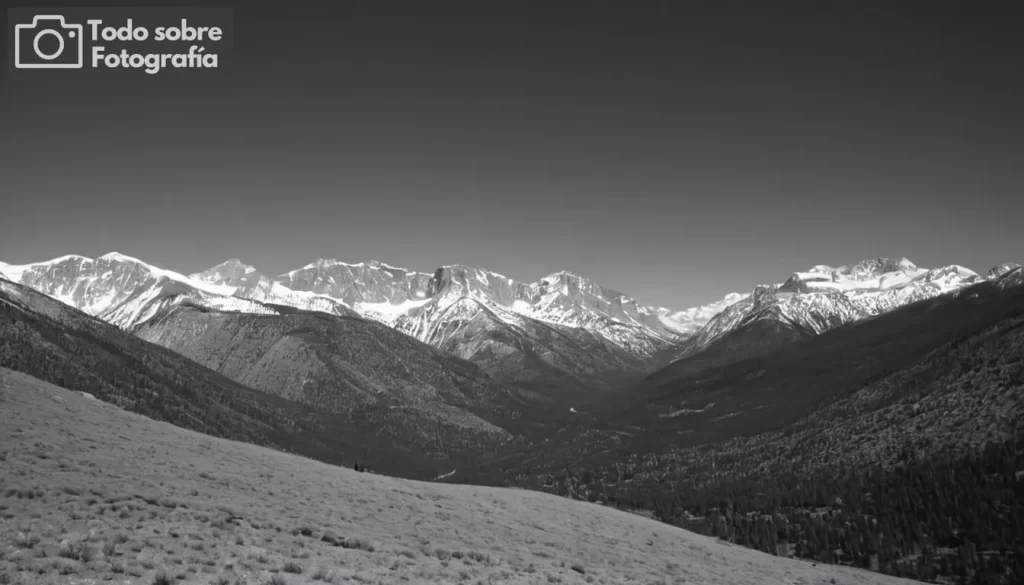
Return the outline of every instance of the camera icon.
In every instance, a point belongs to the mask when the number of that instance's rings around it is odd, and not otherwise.
[[[14,49],[15,67],[21,69],[71,69],[83,67],[83,25],[67,24],[62,15],[36,15],[31,24],[20,24],[15,26],[15,44]]]

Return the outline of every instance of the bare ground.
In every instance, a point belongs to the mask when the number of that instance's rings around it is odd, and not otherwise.
[[[852,569],[779,558],[698,535],[626,512],[528,491],[425,483],[362,473],[242,443],[213,438],[127,412],[96,400],[0,367],[0,585],[67,583],[166,583],[293,585],[308,583],[538,583],[796,585],[911,583],[904,580]]]

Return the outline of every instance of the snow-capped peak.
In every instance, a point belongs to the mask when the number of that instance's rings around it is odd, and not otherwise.
[[[854,321],[882,313],[906,304],[959,290],[983,279],[976,273],[957,264],[934,269],[920,268],[908,259],[875,258],[836,268],[820,265],[805,272],[796,272],[781,285],[757,286],[749,298],[734,304],[710,320],[685,346],[681,357],[695,354],[729,332],[759,320],[777,320],[817,333]]]
[[[1013,271],[1021,268],[1021,264],[1014,262],[1005,262],[997,265],[987,272],[987,278],[992,279],[999,278]],[[0,270],[2,270],[1,266]]]
[[[146,264],[140,260],[136,258],[125,255],[115,251],[112,251],[101,256],[97,258],[97,260],[116,261],[124,261],[133,262],[141,264]]]
[[[846,265],[835,269],[834,273],[856,280],[866,280],[879,277],[883,274],[901,271],[915,271],[919,268],[908,259],[904,257],[896,259],[882,257],[864,260],[852,265]]]

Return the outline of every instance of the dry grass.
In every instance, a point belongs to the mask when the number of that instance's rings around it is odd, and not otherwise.
[[[8,370],[0,369],[0,451],[4,472],[0,476],[0,585],[126,583],[150,585],[157,582],[229,585],[295,585],[311,583],[463,583],[744,584],[801,583],[807,585],[908,582],[871,573],[777,558],[710,539],[627,513],[532,492],[414,482],[352,471],[249,445],[211,438],[142,417]]]

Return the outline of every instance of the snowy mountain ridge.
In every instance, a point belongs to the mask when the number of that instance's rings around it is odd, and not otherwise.
[[[478,301],[499,316],[513,314],[551,324],[585,329],[606,338],[639,357],[648,357],[680,341],[707,321],[718,308],[724,308],[729,303],[721,301],[696,311],[678,311],[641,305],[635,299],[567,271],[556,272],[533,283],[523,283],[496,272],[462,265],[443,266],[432,273],[413,271],[376,261],[352,264],[330,259],[319,259],[301,268],[268,279],[292,291],[314,294],[340,301],[366,317],[401,329],[424,341],[428,324],[413,324],[416,319],[441,318],[445,308],[464,297]],[[193,277],[212,284],[237,285],[239,267],[233,264],[214,267]],[[240,289],[235,295],[256,300],[265,300]],[[428,305],[435,306],[436,310],[421,310]]]
[[[155,267],[136,258],[115,252],[111,252],[95,259],[74,255],[63,256],[49,261],[20,265],[0,264],[0,271],[12,280],[36,289],[53,298],[93,315],[98,316],[134,298],[138,298],[144,290],[156,287],[165,282],[171,282],[214,296],[230,296],[236,290],[231,286],[200,281],[176,272]]]
[[[760,321],[777,321],[813,335],[920,300],[957,291],[970,284],[1021,273],[1018,263],[996,265],[985,277],[959,265],[922,269],[906,258],[877,258],[835,268],[821,265],[793,274],[781,284],[761,285],[748,294],[732,293],[715,302],[679,311],[643,305],[634,298],[568,271],[556,272],[531,283],[520,282],[495,272],[463,265],[447,265],[427,274],[374,261],[351,264],[323,258],[278,276],[269,276],[235,258],[189,276],[147,264],[137,258],[114,252],[94,259],[73,255],[22,265],[0,264],[1,275],[124,328],[132,328],[161,313],[171,303],[187,303],[216,310],[255,313],[277,312],[281,306],[375,320],[460,357],[509,369],[539,360],[572,376],[599,376],[607,370],[643,370],[660,356],[686,357],[698,353],[725,335]]]
[[[993,268],[985,278],[965,267],[954,265],[933,269],[920,268],[908,259],[875,258],[836,268],[820,265],[803,272],[796,272],[782,284],[760,285],[748,296],[732,304],[714,316],[692,337],[684,342],[676,356],[676,361],[699,353],[729,333],[757,322],[770,320],[785,323],[812,334],[818,334],[848,323],[880,314],[910,303],[957,291],[978,282],[996,279],[1020,266],[1014,263],[1005,263]]]
[[[678,311],[641,305],[633,298],[567,271],[557,272],[532,283],[523,283],[497,273],[463,265],[444,266],[431,273],[413,271],[376,261],[352,264],[324,258],[278,276],[269,276],[235,258],[190,276],[153,266],[126,255],[111,252],[94,260],[79,255],[18,266],[0,265],[0,274],[126,329],[133,329],[165,311],[170,304],[185,303],[214,310],[256,313],[277,312],[276,305],[380,321],[418,339],[475,362],[494,363],[512,377],[521,376],[516,368],[552,367],[574,380],[604,376],[604,372],[645,370],[651,357],[669,350],[739,295],[696,309]]]

